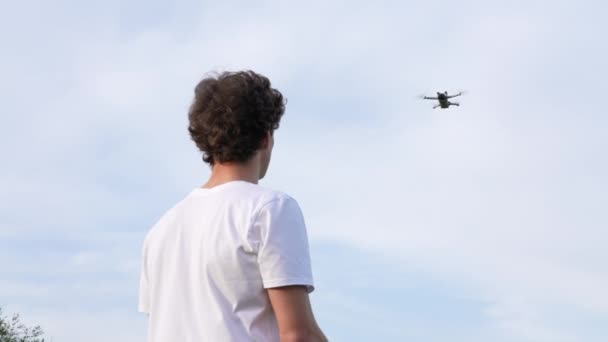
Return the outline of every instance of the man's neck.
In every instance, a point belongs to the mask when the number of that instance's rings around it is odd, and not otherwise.
[[[209,188],[229,182],[239,180],[257,184],[259,180],[259,169],[255,163],[250,162],[245,164],[235,163],[224,163],[226,164],[217,163],[213,166],[212,173],[209,179],[202,187],[205,188]]]

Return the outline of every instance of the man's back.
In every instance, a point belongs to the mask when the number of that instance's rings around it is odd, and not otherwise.
[[[287,195],[244,181],[232,181],[209,189],[197,188],[163,216],[148,234],[144,243],[143,264],[140,288],[140,311],[149,313],[148,342],[176,341],[280,341],[277,320],[265,289],[291,285],[305,285],[310,293],[313,289],[313,283],[305,224],[297,202]]]

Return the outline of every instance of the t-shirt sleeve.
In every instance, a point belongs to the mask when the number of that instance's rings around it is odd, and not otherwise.
[[[304,285],[310,294],[314,289],[307,232],[302,213],[296,201],[287,195],[272,200],[261,207],[253,225],[253,229],[257,247],[257,258],[264,288],[269,288],[293,285]]]
[[[139,290],[139,294],[138,311],[144,313],[150,313],[149,307],[150,305],[149,300],[150,292],[149,294],[148,276],[146,268],[146,264],[147,262],[146,258],[147,256],[145,250],[145,245],[144,250],[142,254],[142,259],[140,277]]]

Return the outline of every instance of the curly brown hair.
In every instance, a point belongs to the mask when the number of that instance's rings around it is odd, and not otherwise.
[[[248,69],[248,71],[226,72],[203,79],[195,88],[195,97],[189,111],[189,125],[188,130],[192,139],[203,154],[203,161],[213,166],[215,162],[225,163],[230,162],[244,162],[250,159],[261,146],[263,140],[268,132],[272,133],[279,127],[279,123],[285,109],[286,102],[280,92],[272,87],[269,79]]]

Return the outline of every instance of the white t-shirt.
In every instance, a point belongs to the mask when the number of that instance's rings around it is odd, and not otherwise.
[[[164,215],[146,236],[143,248],[143,261],[140,281],[139,312],[149,313],[148,342],[214,342],[279,341],[278,325],[265,288],[293,285],[306,285],[309,293],[314,290],[306,228],[302,214],[296,201],[286,194],[243,181],[232,181],[209,189],[197,188]]]

